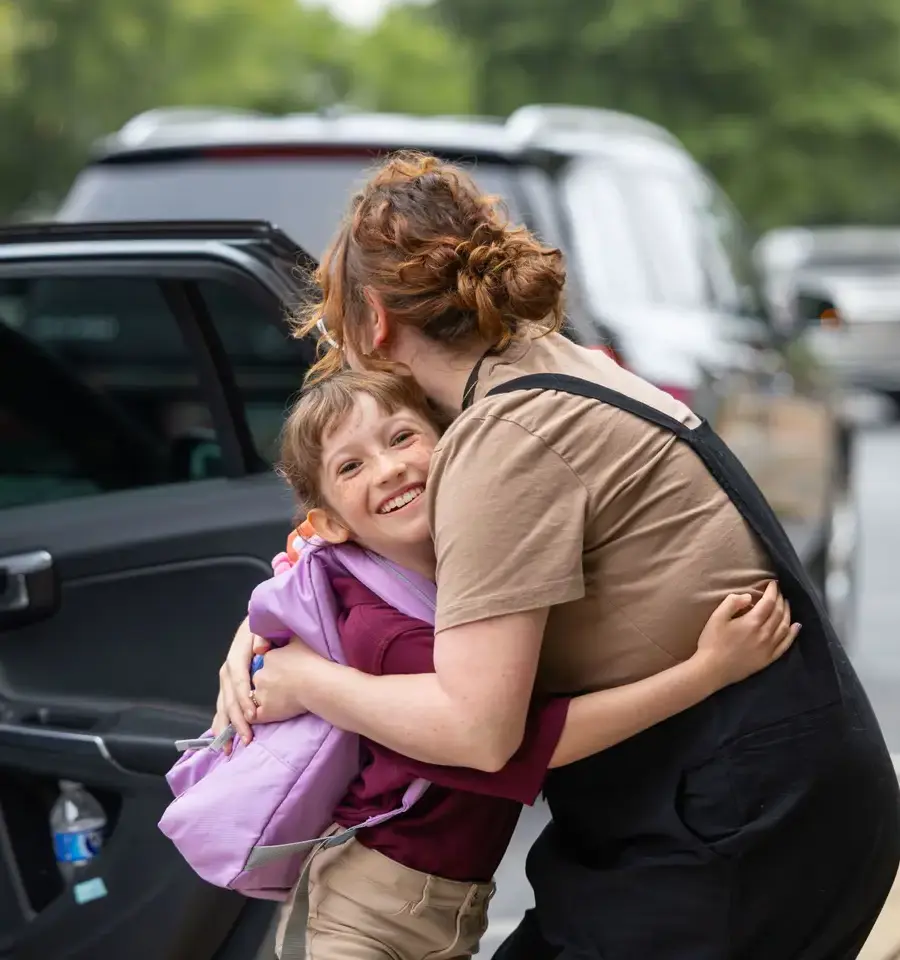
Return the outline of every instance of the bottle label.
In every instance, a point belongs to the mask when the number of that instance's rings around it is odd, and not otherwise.
[[[71,863],[88,861],[94,858],[100,850],[102,843],[102,832],[95,830],[67,832],[56,832],[53,837],[53,845],[57,862],[67,862]]]

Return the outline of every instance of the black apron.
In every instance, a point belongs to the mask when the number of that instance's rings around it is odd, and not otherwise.
[[[521,377],[492,389],[488,395],[531,389],[557,390],[609,404],[672,432],[696,453],[767,549],[784,594],[803,629],[789,653],[768,669],[620,745],[550,774],[544,790],[553,818],[528,855],[527,871],[537,905],[495,954],[496,960],[595,958],[599,960],[846,960],[856,957],[880,911],[900,862],[900,797],[895,772],[871,706],[831,626],[813,584],[771,507],[739,461],[705,422],[692,429],[649,406],[597,384],[569,376],[544,374]]]

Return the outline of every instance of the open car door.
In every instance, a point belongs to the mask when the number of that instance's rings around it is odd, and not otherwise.
[[[290,338],[285,316],[303,294],[297,271],[311,265],[304,253],[268,223],[39,224],[0,230],[0,958],[68,958],[74,960],[249,960],[261,954],[275,906],[214,888],[197,879],[156,825],[171,796],[163,776],[177,758],[172,741],[202,733],[214,709],[218,669],[253,586],[271,574],[269,559],[284,546],[294,510],[287,492],[270,467],[284,411],[312,358],[312,345]],[[101,853],[68,884],[54,862],[49,816],[62,780],[78,781],[99,800],[108,819]]]

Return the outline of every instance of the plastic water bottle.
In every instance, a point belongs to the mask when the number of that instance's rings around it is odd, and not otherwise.
[[[101,805],[81,784],[70,781],[59,781],[60,793],[51,811],[50,823],[56,860],[63,879],[70,885],[99,853],[102,846],[107,819]]]

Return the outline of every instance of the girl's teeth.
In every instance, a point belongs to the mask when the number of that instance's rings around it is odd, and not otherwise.
[[[390,501],[382,508],[381,512],[385,514],[407,504],[418,497],[422,492],[423,487],[408,491],[402,495],[394,498]]]

